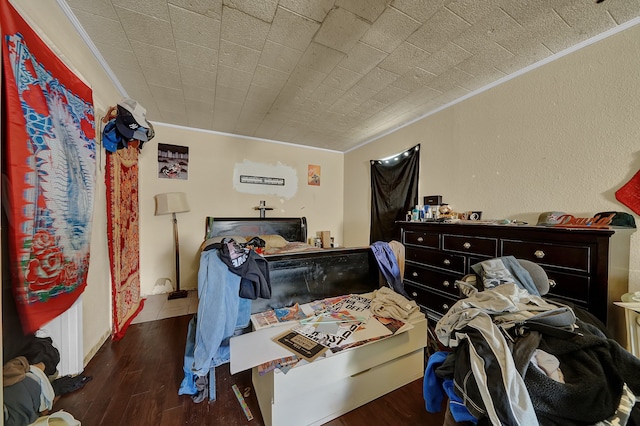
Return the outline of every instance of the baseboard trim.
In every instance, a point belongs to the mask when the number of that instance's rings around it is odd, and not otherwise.
[[[86,367],[90,361],[95,355],[102,346],[107,340],[110,337],[111,333],[108,329],[103,335],[97,344],[93,346],[89,352],[85,355],[83,362],[84,367]]]

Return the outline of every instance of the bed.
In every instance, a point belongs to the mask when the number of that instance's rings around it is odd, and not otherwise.
[[[276,244],[277,247],[271,247],[263,253],[268,263],[272,294],[271,299],[257,299],[252,302],[252,314],[275,308],[351,293],[366,293],[379,288],[379,275],[376,261],[369,247],[339,248],[317,248],[307,244],[307,222],[305,217],[291,218],[232,218],[206,217],[204,246],[207,241],[215,241],[217,237],[230,237],[279,236],[286,244]]]
[[[259,366],[246,361],[236,360],[236,368],[251,368],[254,391],[266,426],[289,424],[323,424],[357,407],[422,377],[424,370],[424,349],[427,333],[427,320],[423,313],[415,312],[407,331],[361,346],[352,348],[320,360],[307,363],[284,374],[279,368],[261,373]],[[240,240],[259,236],[268,242],[274,234],[286,243],[264,248],[264,256],[267,260],[271,287],[271,298],[251,300],[251,312],[256,313],[276,308],[349,294],[369,293],[379,288],[381,281],[374,246],[347,248],[318,248],[307,244],[307,224],[305,218],[223,218],[207,217],[205,241],[220,241],[222,236]],[[273,329],[282,334],[281,328],[272,329],[265,327],[246,336],[249,348],[269,353],[270,349]],[[209,370],[209,393],[213,394],[211,378],[216,376]],[[245,355],[247,350],[236,347],[236,351]],[[211,255],[211,262],[216,263],[220,260]],[[229,358],[236,356],[231,348]],[[240,333],[236,327],[235,339]],[[233,347],[234,337],[228,344]],[[204,336],[203,341],[212,342]],[[206,330],[199,335],[206,336]]]
[[[198,274],[199,307],[189,324],[183,369],[185,373],[178,395],[190,395],[195,402],[216,399],[215,367],[230,361],[230,337],[252,332],[249,315],[274,309],[342,295],[368,293],[379,288],[380,278],[377,261],[370,247],[318,249],[307,244],[307,218],[232,218],[206,217],[204,240],[200,247],[200,268]],[[219,249],[223,236],[240,242],[259,237],[270,243],[274,250],[265,246],[264,259],[251,252],[249,257],[254,257],[251,267],[260,268],[259,275],[264,278],[265,262],[269,273],[270,299],[240,297],[234,285],[242,291],[241,283],[214,249]],[[411,368],[411,362],[418,364],[417,374],[422,375],[424,340],[413,338],[410,344],[401,345],[394,351],[385,351],[386,360],[382,361],[381,355],[365,357],[368,363],[382,363],[393,378],[383,380],[382,385],[370,386],[369,380],[359,385],[369,391],[361,393],[369,400],[389,391],[394,384],[398,386],[416,378],[416,368]],[[421,349],[413,351],[413,357],[398,356],[398,350],[404,355],[417,345]],[[423,320],[412,335],[426,330],[426,321]],[[263,417],[270,418],[269,404],[263,403]],[[375,376],[376,370],[369,375],[354,374],[360,382],[366,377]],[[408,339],[408,333],[402,333],[399,340]],[[402,369],[403,374],[394,374],[396,368]],[[350,383],[350,374],[342,380]],[[348,359],[348,357],[332,357],[336,359]],[[342,367],[339,371],[352,371]],[[371,370],[370,365],[361,370]],[[383,344],[375,348],[386,348]]]

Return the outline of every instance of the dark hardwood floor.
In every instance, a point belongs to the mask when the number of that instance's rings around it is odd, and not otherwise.
[[[183,360],[187,328],[191,315],[177,317],[131,325],[122,341],[107,340],[82,373],[93,378],[82,389],[63,395],[54,404],[53,411],[64,410],[70,413],[85,426],[123,425],[132,426],[219,425],[240,425],[259,426],[264,424],[252,386],[250,370],[231,376],[227,364],[216,368],[217,390],[217,401],[194,403],[190,396],[178,396],[178,389],[183,377]],[[433,414],[426,412],[422,392],[422,380],[420,379],[327,423],[331,426],[366,426],[389,425],[397,426],[442,425],[444,417],[443,413]],[[248,421],[232,389],[233,384],[237,385],[241,392],[245,393],[247,403],[253,415],[253,419]],[[292,419],[291,425],[302,426]]]

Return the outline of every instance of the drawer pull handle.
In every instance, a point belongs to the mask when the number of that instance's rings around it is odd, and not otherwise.
[[[442,262],[446,265],[450,265],[451,263],[452,262],[448,259],[446,259]]]
[[[549,287],[551,288],[555,288],[557,284],[554,279],[549,279]]]
[[[450,283],[450,282],[445,280],[443,283],[444,288],[445,287],[449,287]]]
[[[442,307],[444,310],[448,310],[449,308],[448,304],[443,304]]]
[[[412,292],[412,295],[414,298],[418,296],[417,292]]]
[[[471,246],[472,245],[468,242],[465,242],[463,245],[463,246],[465,249],[469,249]]]
[[[542,259],[545,255],[544,251],[540,250],[536,250],[534,253],[534,256],[539,259]]]
[[[412,271],[412,276],[415,277],[419,276],[418,275],[418,273],[414,271],[413,273]]]
[[[423,237],[418,237],[417,240],[419,242],[423,242],[424,241]]]

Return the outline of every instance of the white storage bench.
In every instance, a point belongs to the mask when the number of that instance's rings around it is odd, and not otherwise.
[[[425,367],[424,348],[427,342],[427,321],[423,314],[412,321],[414,328],[388,338],[324,358],[320,358],[308,364],[291,369],[285,374],[278,369],[260,376],[257,367],[252,368],[252,380],[263,418],[266,426],[287,426],[320,425],[417,379],[423,377]]]

